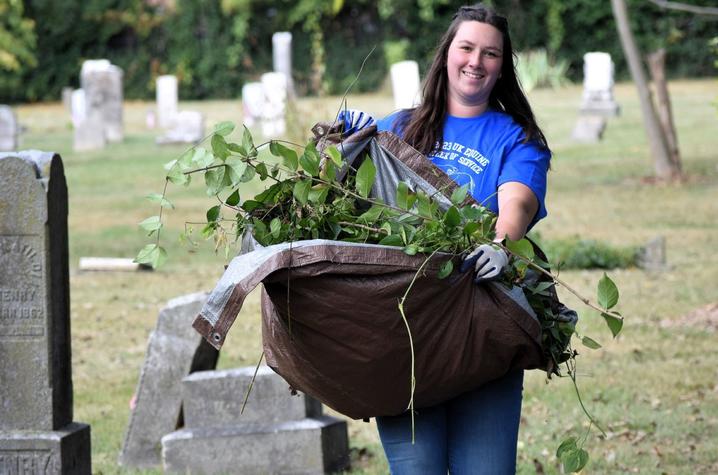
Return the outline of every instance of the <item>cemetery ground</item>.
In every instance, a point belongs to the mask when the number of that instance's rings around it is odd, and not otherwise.
[[[713,81],[678,81],[669,84],[687,181],[683,184],[653,184],[645,178],[653,172],[633,84],[618,84],[614,91],[622,116],[610,119],[602,142],[590,146],[569,141],[581,96],[581,86],[535,91],[529,96],[555,154],[549,178],[548,218],[535,229],[545,240],[579,236],[618,245],[641,245],[659,234],[667,239],[668,269],[654,273],[635,268],[608,271],[622,292],[618,308],[625,317],[624,332],[614,341],[600,318],[563,290],[563,301],[580,312],[579,332],[600,341],[604,348],[595,351],[578,345],[579,383],[584,401],[606,430],[606,439],[592,433],[585,444],[592,458],[584,473],[648,473],[689,474],[718,472],[718,357],[716,350],[717,311],[682,320],[687,313],[718,301],[718,109],[712,104],[718,96],[718,85]],[[157,272],[117,273],[78,272],[77,265],[81,256],[132,257],[148,241],[136,224],[157,211],[143,196],[163,190],[163,164],[181,154],[183,146],[159,147],[153,141],[158,132],[146,130],[144,118],[152,103],[125,104],[125,141],[100,151],[73,153],[69,115],[59,103],[17,107],[19,121],[27,129],[21,138],[21,148],[58,151],[63,158],[69,190],[69,219],[73,368],[76,420],[91,424],[93,465],[95,473],[139,473],[121,470],[116,463],[128,421],[130,402],[145,353],[148,334],[154,328],[159,310],[169,299],[192,292],[211,290],[223,271],[224,255],[214,255],[211,243],[201,241],[191,252],[177,240],[185,220],[201,221],[211,202],[198,187],[170,187],[168,196],[178,208],[168,213],[163,239],[171,257],[167,264]],[[544,372],[532,371],[526,374],[522,423],[519,438],[519,473],[560,473],[554,451],[567,434],[582,437],[587,426],[569,378],[546,380]],[[261,353],[259,306],[256,292],[246,303],[226,341],[218,363],[221,368],[256,365]],[[351,421],[349,427],[353,473],[388,473],[373,422]],[[334,115],[340,98],[300,99],[293,129],[307,135],[311,125]],[[223,119],[241,123],[240,101],[182,103],[180,107],[205,112],[209,127]],[[392,111],[390,95],[350,95],[348,105],[381,115]],[[603,271],[562,271],[560,276],[590,298]]]

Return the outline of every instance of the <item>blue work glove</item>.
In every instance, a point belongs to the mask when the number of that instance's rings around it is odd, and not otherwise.
[[[374,118],[368,114],[362,111],[353,109],[342,109],[337,118],[338,122],[343,123],[344,135],[350,135],[359,131],[369,126],[376,124],[376,122]]]
[[[508,257],[504,250],[489,244],[481,244],[464,259],[460,271],[464,272],[473,267],[476,273],[475,283],[492,280],[496,279],[501,273],[508,263]]]

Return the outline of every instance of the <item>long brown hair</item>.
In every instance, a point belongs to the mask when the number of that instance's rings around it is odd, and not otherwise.
[[[499,30],[503,37],[503,61],[501,75],[494,86],[489,99],[489,107],[507,113],[522,127],[526,141],[535,141],[548,149],[546,138],[536,122],[528,101],[519,84],[515,71],[514,54],[508,29],[508,20],[483,4],[460,7],[438,45],[424,83],[422,93],[423,99],[420,105],[401,114],[398,122],[403,130],[403,139],[427,156],[443,141],[443,125],[447,112],[448,77],[446,67],[449,47],[455,36],[461,23],[468,21],[476,21],[488,24]]]

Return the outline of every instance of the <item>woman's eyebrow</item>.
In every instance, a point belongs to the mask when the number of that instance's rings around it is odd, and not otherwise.
[[[461,39],[457,40],[458,45],[459,44],[473,46],[477,46],[472,41],[464,39]],[[502,49],[498,47],[492,46],[486,46],[485,49],[489,49],[494,50],[498,52],[502,52]]]

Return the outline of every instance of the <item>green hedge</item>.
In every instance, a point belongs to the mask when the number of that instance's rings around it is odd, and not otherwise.
[[[271,69],[271,34],[286,29],[294,34],[293,55],[295,80],[300,93],[313,94],[317,85],[312,80],[313,42],[322,39],[325,68],[323,91],[339,94],[353,81],[365,56],[376,47],[354,88],[354,92],[373,91],[382,85],[388,69],[387,59],[417,59],[423,72],[436,42],[458,6],[464,3],[450,0],[355,0],[351,2],[319,0],[184,0],[148,2],[144,0],[25,0],[23,16],[33,21],[35,43],[28,38],[26,49],[31,50],[38,64],[15,72],[15,79],[0,85],[0,102],[58,100],[63,86],[78,86],[80,66],[85,59],[108,58],[125,71],[125,97],[149,99],[154,96],[154,80],[158,74],[178,74],[181,98],[186,99],[239,97],[242,85]],[[608,1],[580,0],[496,0],[490,3],[509,16],[516,50],[545,49],[555,58],[568,61],[570,78],[581,80],[583,53],[595,50],[607,51],[613,56],[619,80],[628,76]],[[715,34],[715,22],[706,17],[662,9],[644,0],[628,0],[634,33],[644,53],[663,45],[668,50],[668,77],[715,75],[709,41]],[[691,0],[695,5],[710,5],[713,0]],[[331,5],[342,7],[338,12],[331,12]],[[0,32],[13,28],[0,24]]]

